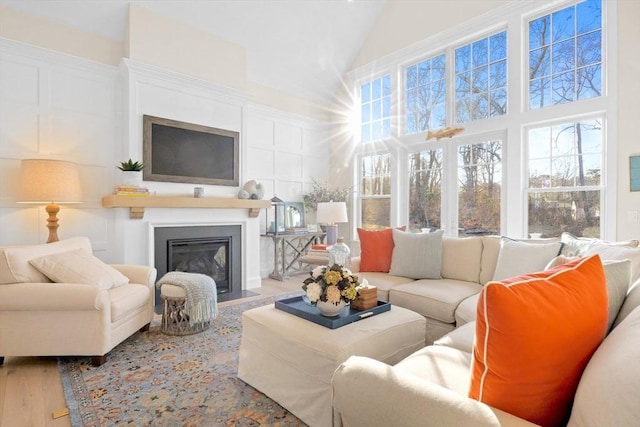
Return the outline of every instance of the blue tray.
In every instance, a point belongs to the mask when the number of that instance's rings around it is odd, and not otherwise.
[[[386,302],[378,301],[377,306],[367,310],[356,310],[346,306],[337,316],[329,317],[321,315],[318,308],[305,302],[302,296],[299,296],[275,301],[275,308],[279,309],[331,329],[335,329],[340,327],[372,316],[390,310],[391,304]]]

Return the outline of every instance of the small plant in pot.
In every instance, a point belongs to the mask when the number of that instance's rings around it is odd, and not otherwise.
[[[121,162],[117,168],[122,171],[123,179],[123,185],[126,186],[139,187],[142,182],[142,177],[141,173],[145,165],[138,161],[134,162],[131,158],[126,161]]]

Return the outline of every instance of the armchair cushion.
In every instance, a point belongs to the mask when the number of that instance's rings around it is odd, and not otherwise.
[[[86,237],[75,237],[52,243],[29,246],[6,247],[0,250],[0,284],[4,284],[34,282],[50,282],[49,278],[42,273],[29,263],[29,260],[40,257],[73,250],[78,249],[85,249],[90,252],[91,248],[90,240]]]
[[[544,272],[531,274],[499,282],[489,282],[481,292],[477,307],[476,334],[470,392],[470,397],[540,425],[560,425],[567,422],[571,405],[581,374],[589,359],[603,339],[607,329],[607,294],[605,274],[599,256],[593,256],[569,263]]]
[[[50,279],[58,283],[77,283],[82,284],[95,285],[103,289],[108,289],[129,283],[129,279],[117,270],[110,266],[104,263],[90,252],[85,249],[78,249],[73,251],[59,253],[36,258],[29,260],[29,263]]]

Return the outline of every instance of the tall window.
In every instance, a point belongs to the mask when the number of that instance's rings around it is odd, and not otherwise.
[[[602,119],[598,118],[532,129],[528,133],[528,195],[529,233],[542,233],[545,236],[557,236],[566,231],[578,236],[600,237],[600,213],[602,158]]]
[[[390,136],[391,120],[391,78],[389,74],[361,85],[361,141],[366,142],[377,141]]]
[[[500,234],[500,216],[502,177],[502,141],[490,141],[485,143],[462,145],[458,148],[458,227],[460,236],[491,234]]]
[[[361,184],[359,193],[361,205],[361,228],[374,229],[389,227],[390,223],[391,170],[390,155],[386,153],[384,154],[369,155],[363,157],[361,163]]]
[[[446,97],[445,55],[443,54],[407,67],[405,71],[405,134],[412,134],[442,127],[446,125],[446,107],[445,103]]]
[[[411,228],[416,229],[437,229],[441,228],[442,182],[443,160],[443,149],[436,149],[413,153],[409,155],[409,219]]]
[[[476,120],[486,119],[490,117],[501,116],[507,114],[507,34],[505,30],[489,37],[480,39],[456,49],[455,54],[455,106],[457,123],[464,123]]]
[[[529,107],[533,109],[601,96],[602,87],[602,13],[600,0],[587,0],[577,4],[538,18],[529,22]]]

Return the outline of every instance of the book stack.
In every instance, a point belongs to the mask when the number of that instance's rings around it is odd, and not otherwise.
[[[114,190],[113,194],[120,196],[143,197],[148,197],[150,194],[149,189],[145,187],[127,186],[117,186]]]

